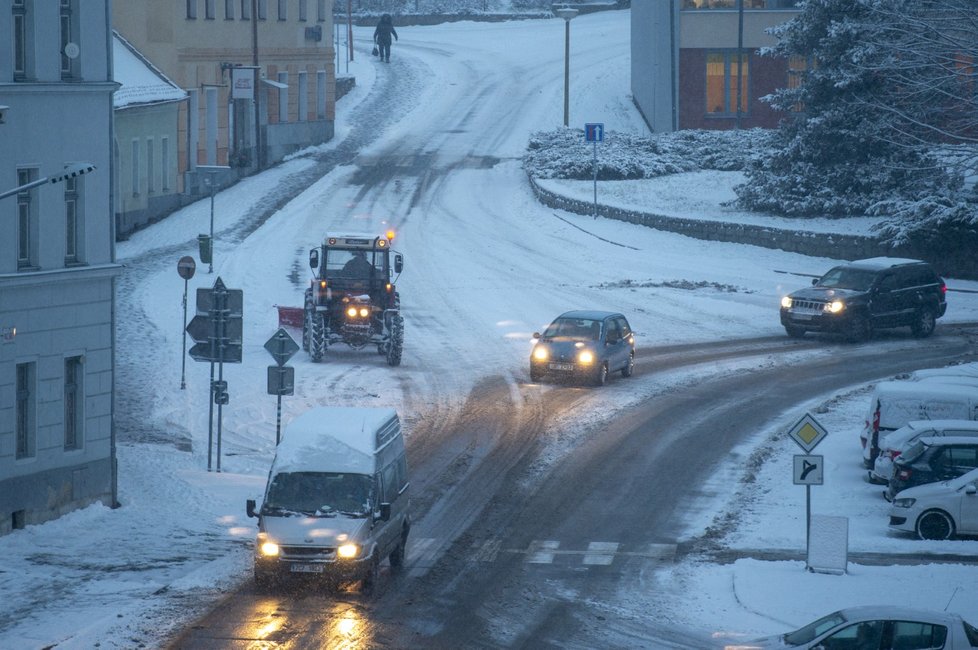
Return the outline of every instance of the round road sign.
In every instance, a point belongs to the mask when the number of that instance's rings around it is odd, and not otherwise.
[[[177,270],[181,278],[188,280],[194,277],[196,265],[195,260],[189,256],[184,256],[178,261]]]

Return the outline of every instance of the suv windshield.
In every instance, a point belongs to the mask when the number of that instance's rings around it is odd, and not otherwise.
[[[291,472],[276,474],[270,485],[262,508],[263,512],[295,513],[316,516],[329,516],[337,513],[355,516],[364,516],[370,512],[371,494],[373,482],[371,477],[362,474],[342,473]]]
[[[877,275],[877,271],[841,266],[832,268],[818,281],[817,286],[832,288],[866,291],[870,288]]]

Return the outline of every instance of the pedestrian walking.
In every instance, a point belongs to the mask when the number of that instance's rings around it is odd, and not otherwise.
[[[385,13],[381,17],[380,21],[376,27],[373,38],[375,43],[379,46],[379,56],[381,61],[390,62],[390,53],[392,41],[392,35],[394,40],[398,40],[398,36],[392,22],[392,18],[390,14]]]

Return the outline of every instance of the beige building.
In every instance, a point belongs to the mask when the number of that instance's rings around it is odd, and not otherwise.
[[[188,99],[180,108],[177,144],[178,190],[190,195],[204,192],[197,166],[230,166],[232,176],[244,175],[276,162],[290,152],[332,139],[335,114],[335,52],[333,46],[332,0],[127,0],[113,3],[113,27],[169,79],[188,93]]]

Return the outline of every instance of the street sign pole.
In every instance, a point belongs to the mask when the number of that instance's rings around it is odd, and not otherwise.
[[[281,414],[282,396],[287,394],[292,396],[294,383],[294,368],[284,365],[295,353],[300,347],[284,329],[280,328],[265,344],[265,349],[271,354],[277,365],[268,367],[268,393],[277,395],[276,434],[276,445],[280,443],[281,433]]]
[[[598,217],[597,204],[597,168],[598,170],[597,161],[597,140],[595,140],[593,144],[593,214],[593,218]]]
[[[187,304],[188,280],[185,279],[185,287],[182,300],[183,314],[183,323],[182,360],[181,382],[180,385],[181,390],[186,389],[185,373],[186,375],[186,337],[187,315]]]
[[[209,398],[208,441],[208,455],[207,470],[212,472],[213,427],[214,405],[214,364],[213,360],[210,364]]]
[[[217,334],[218,385],[222,387],[222,399],[217,400],[217,449],[216,472],[221,473],[222,424],[223,390],[224,383],[223,376],[223,365],[225,349],[226,335],[227,299],[227,291],[222,283],[216,284],[214,295],[214,301],[216,309],[216,315],[215,322]]]

